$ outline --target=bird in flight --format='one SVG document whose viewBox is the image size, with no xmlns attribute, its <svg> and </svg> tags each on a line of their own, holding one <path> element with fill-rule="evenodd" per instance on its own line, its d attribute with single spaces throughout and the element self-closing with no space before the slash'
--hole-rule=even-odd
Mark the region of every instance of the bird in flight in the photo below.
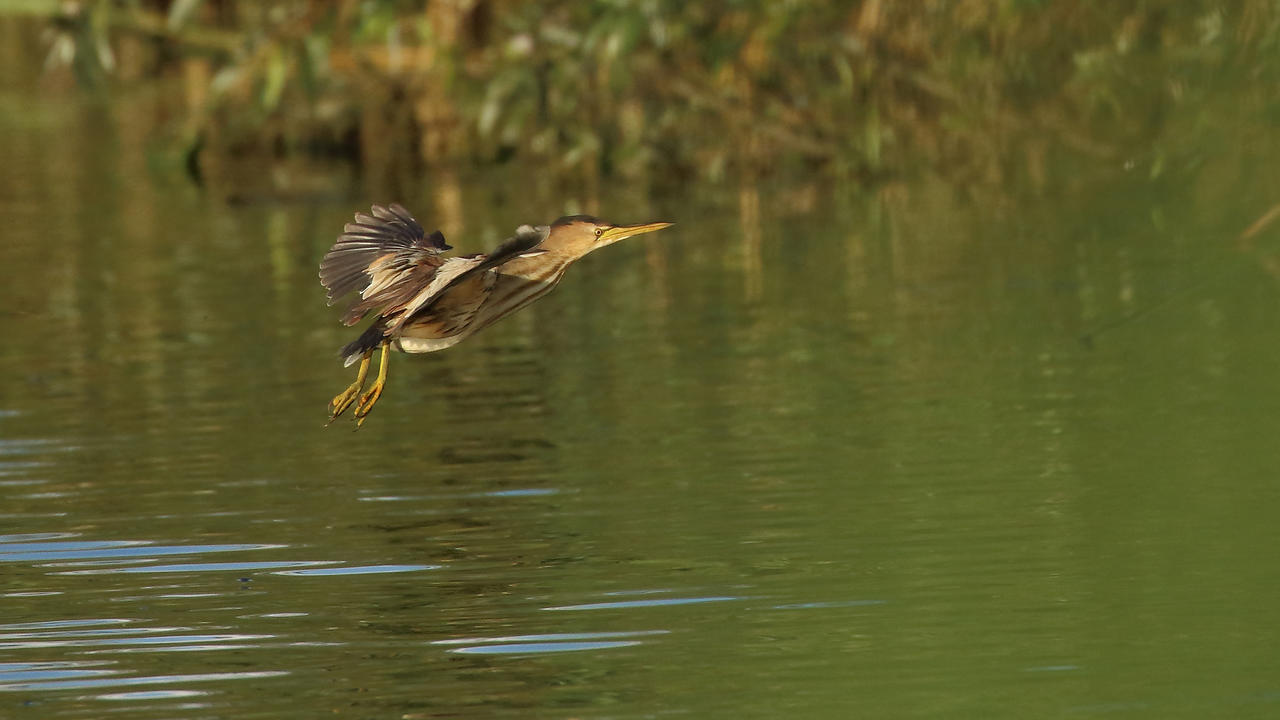
<svg viewBox="0 0 1280 720">
<path fill-rule="evenodd" d="M 358 293 L 341 320 L 348 327 L 375 313 L 372 325 L 340 351 L 346 366 L 360 362 L 356 380 L 329 403 L 330 424 L 354 404 L 357 427 L 363 423 L 381 395 L 386 384 L 389 352 L 426 353 L 445 349 L 535 301 L 555 287 L 569 266 L 592 251 L 630 237 L 666 228 L 673 223 L 659 222 L 619 225 L 584 215 L 565 216 L 546 226 L 522 225 L 492 252 L 449 257 L 444 254 L 451 249 L 440 230 L 428 233 L 400 204 L 373 205 L 369 213 L 357 213 L 322 260 L 319 275 L 330 304 L 351 293 Z M 381 349 L 378 375 L 367 393 L 364 388 L 374 351 Z"/>
</svg>

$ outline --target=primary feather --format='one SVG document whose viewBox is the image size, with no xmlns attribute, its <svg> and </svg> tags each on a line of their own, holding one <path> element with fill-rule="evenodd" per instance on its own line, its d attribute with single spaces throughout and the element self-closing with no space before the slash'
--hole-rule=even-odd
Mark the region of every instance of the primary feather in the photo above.
<svg viewBox="0 0 1280 720">
<path fill-rule="evenodd" d="M 433 279 L 437 268 L 445 262 L 441 254 L 451 248 L 438 230 L 428 234 L 406 209 L 396 203 L 389 206 L 372 205 L 370 214 L 356 213 L 354 221 L 345 225 L 343 233 L 321 262 L 320 280 L 327 289 L 330 305 L 349 293 L 358 292 L 360 296 L 344 313 L 343 322 L 348 325 L 356 324 L 372 309 L 406 302 Z"/>
</svg>

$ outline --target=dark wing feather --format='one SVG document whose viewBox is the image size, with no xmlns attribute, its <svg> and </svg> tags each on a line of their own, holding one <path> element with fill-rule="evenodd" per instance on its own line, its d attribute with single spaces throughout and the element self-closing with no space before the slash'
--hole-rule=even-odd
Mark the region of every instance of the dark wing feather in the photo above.
<svg viewBox="0 0 1280 720">
<path fill-rule="evenodd" d="M 548 237 L 550 228 L 546 226 L 535 227 L 527 225 L 522 225 L 516 231 L 515 235 L 502 243 L 489 254 L 482 263 L 468 273 L 480 272 L 498 266 L 518 255 L 532 251 L 543 241 Z M 460 282 L 464 277 L 459 277 L 454 282 Z"/>
<path fill-rule="evenodd" d="M 327 289 L 330 304 L 351 292 L 359 292 L 360 296 L 344 314 L 343 323 L 353 325 L 372 309 L 407 302 L 430 283 L 443 259 L 440 254 L 450 249 L 439 230 L 427 235 L 421 225 L 399 204 L 387 206 L 372 205 L 370 214 L 356 213 L 354 221 L 345 225 L 343 233 L 321 262 L 320 280 Z"/>
</svg>

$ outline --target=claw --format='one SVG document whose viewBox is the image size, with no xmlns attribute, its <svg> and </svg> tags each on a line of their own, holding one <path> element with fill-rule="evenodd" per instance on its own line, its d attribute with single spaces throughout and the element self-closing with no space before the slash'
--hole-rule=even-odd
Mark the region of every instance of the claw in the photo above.
<svg viewBox="0 0 1280 720">
<path fill-rule="evenodd" d="M 380 363 L 378 376 L 368 392 L 362 395 L 354 413 L 357 420 L 357 427 L 361 426 L 381 395 L 386 382 L 390 349 L 388 344 L 384 343 L 381 347 Z"/>
<path fill-rule="evenodd" d="M 363 355 L 356 380 L 341 393 L 334 397 L 329 406 L 330 414 L 326 427 L 337 419 L 355 400 L 363 388 L 368 372 L 371 360 L 372 349 Z"/>
</svg>

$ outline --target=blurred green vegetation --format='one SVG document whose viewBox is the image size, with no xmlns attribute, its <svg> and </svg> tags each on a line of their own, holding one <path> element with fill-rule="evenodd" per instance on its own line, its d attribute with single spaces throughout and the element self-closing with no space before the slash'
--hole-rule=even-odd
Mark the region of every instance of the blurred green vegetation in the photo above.
<svg viewBox="0 0 1280 720">
<path fill-rule="evenodd" d="M 960 182 L 1003 182 L 1012 173 L 1040 183 L 1051 152 L 1119 163 L 1140 162 L 1153 176 L 1197 158 L 1168 158 L 1169 134 L 1213 132 L 1214 120 L 1198 108 L 1225 85 L 1249 83 L 1244 124 L 1265 131 L 1280 115 L 1280 3 L 1274 0 L 1087 2 L 1072 0 L 922 0 L 908 3 L 860 2 L 623 0 L 535 2 L 516 0 L 370 0 L 249 2 L 244 0 L 90 0 L 66 2 L 0 1 L 0 13 L 46 16 L 46 73 L 73 71 L 88 86 L 108 89 L 161 79 L 182 99 L 172 135 L 188 149 L 193 169 L 212 160 L 323 155 L 350 158 L 368 173 L 403 172 L 425 167 L 534 161 L 564 177 L 693 178 L 708 180 L 796 171 L 856 180 L 892 178 L 929 166 Z"/>
</svg>

